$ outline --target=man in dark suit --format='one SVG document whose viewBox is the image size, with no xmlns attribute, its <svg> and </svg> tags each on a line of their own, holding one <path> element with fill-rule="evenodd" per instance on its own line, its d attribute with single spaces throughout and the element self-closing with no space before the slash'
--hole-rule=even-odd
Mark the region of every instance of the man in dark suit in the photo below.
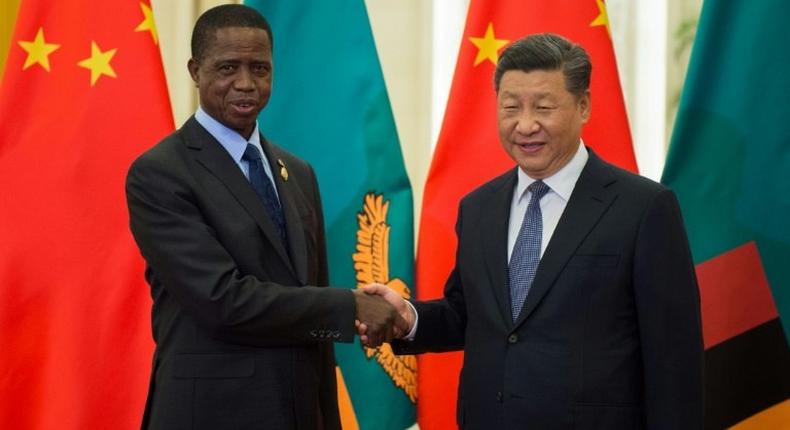
<svg viewBox="0 0 790 430">
<path fill-rule="evenodd" d="M 355 318 L 375 327 L 371 343 L 388 340 L 398 315 L 384 299 L 340 288 L 324 288 L 328 281 L 323 220 L 317 181 L 310 165 L 260 136 L 256 117 L 269 99 L 272 76 L 272 34 L 267 21 L 255 10 L 241 5 L 226 5 L 209 10 L 198 19 L 192 35 L 192 56 L 187 67 L 200 93 L 200 109 L 181 128 L 138 158 L 130 169 L 126 183 L 131 229 L 147 265 L 146 276 L 153 296 L 152 323 L 156 343 L 150 387 L 142 427 L 153 429 L 340 429 L 332 341 L 350 342 L 356 332 Z"/>
<path fill-rule="evenodd" d="M 393 345 L 399 354 L 463 349 L 465 353 L 458 394 L 457 421 L 463 429 L 700 429 L 702 425 L 702 349 L 699 300 L 693 264 L 676 198 L 668 188 L 605 163 L 581 143 L 580 135 L 591 109 L 589 86 L 591 64 L 585 51 L 558 35 L 543 34 L 524 37 L 503 51 L 495 72 L 500 142 L 518 167 L 472 191 L 460 204 L 456 229 L 458 242 L 455 267 L 447 281 L 443 299 L 409 304 L 382 286 L 368 287 L 367 291 L 384 295 L 410 323 L 411 333 Z"/>
</svg>

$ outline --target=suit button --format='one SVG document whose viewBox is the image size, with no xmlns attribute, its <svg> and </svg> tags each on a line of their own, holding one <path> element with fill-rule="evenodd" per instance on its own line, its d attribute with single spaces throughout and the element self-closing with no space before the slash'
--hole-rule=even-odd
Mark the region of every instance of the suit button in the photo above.
<svg viewBox="0 0 790 430">
<path fill-rule="evenodd" d="M 518 340 L 518 335 L 516 334 L 512 334 L 507 338 L 508 343 L 513 344 L 515 344 Z"/>
<path fill-rule="evenodd" d="M 503 399 L 503 395 L 502 392 L 497 392 L 497 402 L 502 403 Z"/>
</svg>

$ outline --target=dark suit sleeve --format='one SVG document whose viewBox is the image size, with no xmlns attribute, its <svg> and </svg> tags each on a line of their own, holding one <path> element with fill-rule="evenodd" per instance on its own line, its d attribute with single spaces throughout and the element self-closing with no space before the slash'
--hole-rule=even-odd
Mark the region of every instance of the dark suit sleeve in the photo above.
<svg viewBox="0 0 790 430">
<path fill-rule="evenodd" d="M 445 285 L 444 295 L 442 299 L 413 303 L 419 317 L 417 330 L 413 341 L 396 341 L 392 343 L 394 351 L 398 354 L 417 354 L 427 352 L 441 352 L 459 350 L 464 349 L 464 339 L 467 317 L 463 285 L 457 267 L 452 270 Z M 461 260 L 460 253 L 463 233 L 463 203 L 460 208 L 456 225 L 456 233 L 458 240 L 458 249 L 456 253 L 456 266 Z"/>
<path fill-rule="evenodd" d="M 657 194 L 647 209 L 640 226 L 634 257 L 634 293 L 638 313 L 639 329 L 644 366 L 645 408 L 647 429 L 701 429 L 703 405 L 703 350 L 701 332 L 699 293 L 692 259 L 677 200 L 671 191 L 663 190 Z"/>
<path fill-rule="evenodd" d="M 161 157 L 143 156 L 134 163 L 128 174 L 126 190 L 129 209 L 131 230 L 150 270 L 169 295 L 179 302 L 181 307 L 218 339 L 256 346 L 279 346 L 316 343 L 315 330 L 337 331 L 339 341 L 351 341 L 355 333 L 354 326 L 355 305 L 352 293 L 345 289 L 285 286 L 241 273 L 228 251 L 218 240 L 210 222 L 204 216 L 192 191 L 195 185 Z M 321 239 L 322 281 L 327 279 L 323 232 L 319 232 Z M 160 293 L 154 289 L 155 301 Z"/>
</svg>

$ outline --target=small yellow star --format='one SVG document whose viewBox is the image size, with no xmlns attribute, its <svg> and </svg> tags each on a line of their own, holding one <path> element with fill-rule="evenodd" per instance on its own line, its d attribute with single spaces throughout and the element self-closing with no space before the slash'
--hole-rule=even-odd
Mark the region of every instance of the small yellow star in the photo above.
<svg viewBox="0 0 790 430">
<path fill-rule="evenodd" d="M 496 39 L 494 33 L 493 24 L 490 22 L 483 38 L 471 37 L 468 39 L 479 49 L 473 66 L 476 66 L 487 59 L 496 65 L 499 50 L 510 42 L 509 40 L 500 39 Z"/>
<path fill-rule="evenodd" d="M 156 27 L 152 10 L 149 6 L 141 2 L 140 4 L 144 17 L 144 19 L 135 29 L 136 32 L 145 31 L 150 31 L 152 37 L 155 45 L 158 45 L 158 35 Z"/>
<path fill-rule="evenodd" d="M 611 35 L 607 10 L 603 0 L 596 0 L 597 5 L 599 9 L 599 15 L 595 19 L 595 20 L 591 22 L 590 27 L 598 26 L 605 26 L 606 30 L 611 38 Z"/>
<path fill-rule="evenodd" d="M 45 42 L 43 28 L 40 27 L 33 41 L 18 41 L 19 45 L 28 53 L 28 55 L 23 66 L 23 71 L 35 64 L 41 65 L 46 71 L 50 72 L 50 65 L 48 55 L 60 48 L 60 44 L 49 44 Z"/>
<path fill-rule="evenodd" d="M 110 64 L 111 59 L 116 54 L 117 49 L 111 49 L 102 53 L 95 41 L 91 41 L 91 57 L 81 61 L 77 64 L 80 66 L 91 70 L 91 86 L 94 86 L 95 83 L 101 75 L 106 75 L 115 78 L 116 75 Z"/>
</svg>

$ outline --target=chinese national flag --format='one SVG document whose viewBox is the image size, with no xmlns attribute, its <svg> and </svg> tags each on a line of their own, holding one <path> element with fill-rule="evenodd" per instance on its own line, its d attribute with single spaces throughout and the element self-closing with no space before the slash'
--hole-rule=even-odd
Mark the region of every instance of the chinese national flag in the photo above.
<svg viewBox="0 0 790 430">
<path fill-rule="evenodd" d="M 125 173 L 134 158 L 173 129 L 172 117 L 149 0 L 122 0 L 22 0 L 0 90 L 0 429 L 139 429 L 147 389 L 153 345 L 150 333 L 150 301 L 143 277 L 144 264 L 130 234 L 124 194 Z"/>
<path fill-rule="evenodd" d="M 604 159 L 632 171 L 637 170 L 615 61 L 605 5 L 602 0 L 471 0 L 443 125 L 425 187 L 419 238 L 417 266 L 417 297 L 422 300 L 441 297 L 445 281 L 453 265 L 456 242 L 454 227 L 459 201 L 466 193 L 515 165 L 498 142 L 493 74 L 498 53 L 508 44 L 528 34 L 546 32 L 557 33 L 583 46 L 590 56 L 593 66 L 591 82 L 592 115 L 583 132 L 583 141 Z M 418 417 L 421 428 L 444 429 L 455 428 L 455 410 L 458 376 L 462 359 L 461 353 L 423 355 L 420 359 Z"/>
</svg>

